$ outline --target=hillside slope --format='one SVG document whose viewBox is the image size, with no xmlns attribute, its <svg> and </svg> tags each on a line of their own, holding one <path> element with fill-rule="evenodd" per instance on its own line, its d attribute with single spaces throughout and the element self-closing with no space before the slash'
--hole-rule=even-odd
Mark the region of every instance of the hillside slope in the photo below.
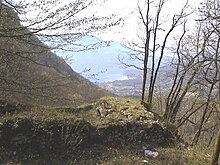
<svg viewBox="0 0 220 165">
<path fill-rule="evenodd" d="M 86 102 L 94 100 L 110 93 L 98 87 L 75 72 L 72 69 L 65 61 L 65 60 L 57 56 L 44 44 L 25 27 L 20 24 L 18 15 L 10 8 L 4 5 L 1 12 L 0 29 L 0 99 L 18 102 L 27 104 L 54 105 L 75 105 L 81 102 Z"/>
<path fill-rule="evenodd" d="M 91 164 L 95 164 L 99 165 L 108 164 L 142 164 L 163 165 L 167 164 L 171 165 L 202 164 L 210 164 L 210 155 L 208 150 L 196 150 L 189 148 L 184 148 L 180 146 L 176 134 L 175 127 L 160 119 L 151 113 L 146 111 L 143 106 L 137 101 L 132 99 L 105 97 L 96 102 L 77 107 L 47 108 L 43 107 L 16 105 L 0 102 L 0 164 L 10 164 L 31 165 L 33 164 L 50 165 Z M 146 149 L 159 152 L 159 156 L 153 158 L 144 154 Z"/>
</svg>

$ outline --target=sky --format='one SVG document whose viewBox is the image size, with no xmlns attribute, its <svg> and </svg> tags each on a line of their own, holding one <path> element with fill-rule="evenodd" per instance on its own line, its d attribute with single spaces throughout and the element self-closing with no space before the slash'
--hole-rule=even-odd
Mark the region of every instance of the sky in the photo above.
<svg viewBox="0 0 220 165">
<path fill-rule="evenodd" d="M 117 41 L 122 42 L 126 40 L 132 40 L 136 38 L 137 38 L 139 15 L 137 11 L 137 4 L 139 3 L 141 7 L 145 5 L 144 4 L 145 0 L 95 0 L 97 1 L 92 0 L 93 4 L 95 1 L 95 5 L 90 7 L 89 9 L 81 13 L 87 15 L 92 15 L 94 11 L 95 12 L 96 12 L 101 16 L 107 16 L 111 14 L 115 14 L 118 16 L 116 17 L 121 17 L 125 19 L 123 23 L 121 23 L 121 25 L 113 27 L 109 30 L 108 28 L 108 31 L 104 31 L 104 33 L 100 33 L 94 34 L 95 36 L 104 40 L 111 41 Z M 171 18 L 172 20 L 172 15 L 179 12 L 182 7 L 187 1 L 187 0 L 171 0 L 167 0 L 163 14 L 165 19 L 167 18 Z M 200 3 L 206 0 L 189 0 L 189 5 L 193 8 L 197 9 Z M 75 2 L 77 0 L 66 0 L 64 1 L 60 0 L 62 4 L 63 3 Z M 31 14 L 29 14 L 29 17 L 33 17 L 37 15 L 38 14 L 33 14 L 38 11 L 31 11 Z M 25 2 L 32 2 L 35 0 L 25 0 Z M 193 20 L 194 16 L 192 15 L 189 19 Z M 152 12 L 154 12 L 155 8 L 151 8 Z M 55 3 L 55 7 L 57 7 L 57 4 Z M 33 10 L 37 10 L 34 7 Z M 18 1 L 20 0 L 16 0 L 14 1 Z M 101 5 L 97 4 L 100 3 Z M 168 22 L 167 25 L 169 25 Z"/>
<path fill-rule="evenodd" d="M 103 33 L 105 34 L 100 34 L 97 36 L 103 39 L 103 40 L 107 40 L 111 41 L 111 40 L 120 42 L 124 40 L 131 40 L 137 37 L 137 35 L 136 31 L 138 31 L 138 27 L 137 24 L 139 17 L 139 15 L 137 11 L 137 5 L 139 1 L 140 5 L 144 0 L 109 0 L 106 4 L 101 11 L 102 14 L 102 12 L 109 13 L 114 12 L 126 18 L 124 22 L 123 26 L 113 27 L 110 31 Z M 170 17 L 172 18 L 173 13 L 178 13 L 187 0 L 166 0 L 168 1 L 165 7 L 164 14 L 165 15 L 167 14 L 168 19 Z M 199 5 L 203 0 L 189 0 L 189 5 L 193 8 L 189 10 L 197 9 Z M 192 23 L 195 17 L 193 13 L 192 16 L 188 19 L 193 19 L 188 21 Z"/>
</svg>

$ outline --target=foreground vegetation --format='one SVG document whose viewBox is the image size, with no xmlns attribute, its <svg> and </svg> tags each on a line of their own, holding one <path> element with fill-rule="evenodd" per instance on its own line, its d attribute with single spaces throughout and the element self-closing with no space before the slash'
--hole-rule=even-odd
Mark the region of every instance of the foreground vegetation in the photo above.
<svg viewBox="0 0 220 165">
<path fill-rule="evenodd" d="M 210 150 L 202 150 L 199 148 L 180 149 L 176 148 L 157 148 L 160 154 L 157 158 L 153 158 L 145 157 L 143 153 L 138 147 L 133 145 L 119 148 L 120 147 L 111 147 L 100 145 L 95 145 L 91 147 L 84 150 L 79 150 L 71 158 L 71 156 L 66 159 L 61 157 L 57 157 L 49 155 L 45 155 L 45 157 L 40 157 L 35 155 L 31 155 L 28 157 L 22 156 L 24 157 L 20 158 L 9 151 L 1 148 L 1 163 L 6 164 L 45 164 L 49 165 L 62 164 L 104 164 L 104 165 L 111 164 L 136 164 L 140 165 L 144 164 L 159 165 L 199 165 L 203 165 L 210 164 L 211 161 Z"/>
<path fill-rule="evenodd" d="M 66 107 L 49 108 L 41 107 L 33 107 L 20 105 L 10 104 L 6 102 L 1 102 L 0 133 L 0 163 L 3 164 L 209 164 L 211 159 L 210 153 L 210 149 L 192 148 L 186 146 L 180 143 L 176 135 L 175 127 L 167 123 L 150 112 L 146 112 L 143 107 L 137 101 L 130 99 L 105 97 L 94 103 L 82 106 L 76 108 Z M 146 148 L 158 151 L 160 156 L 153 158 L 144 156 L 144 151 Z"/>
</svg>

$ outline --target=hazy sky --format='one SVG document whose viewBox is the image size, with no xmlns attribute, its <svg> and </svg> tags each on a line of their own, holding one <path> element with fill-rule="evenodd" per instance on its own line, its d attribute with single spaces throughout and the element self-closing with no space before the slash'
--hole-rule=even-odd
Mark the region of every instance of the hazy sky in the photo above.
<svg viewBox="0 0 220 165">
<path fill-rule="evenodd" d="M 109 0 L 104 7 L 101 12 L 108 13 L 114 12 L 120 15 L 124 16 L 128 17 L 127 18 L 124 23 L 124 26 L 115 27 L 109 32 L 99 35 L 102 39 L 107 40 L 114 40 L 118 41 L 134 38 L 137 36 L 136 32 L 138 27 L 137 24 L 139 15 L 137 11 L 137 6 L 138 2 L 143 4 L 144 0 Z M 166 0 L 168 1 L 164 7 L 165 7 L 164 14 L 165 16 L 167 13 L 167 18 L 173 19 L 172 18 L 173 13 L 178 13 L 187 0 Z M 192 9 L 197 9 L 199 5 L 203 0 L 189 0 L 189 4 Z M 193 21 L 195 17 L 193 14 L 189 19 L 193 19 L 188 21 L 194 22 Z"/>
<path fill-rule="evenodd" d="M 98 0 L 96 1 L 101 2 L 105 1 L 102 6 L 97 5 L 93 6 L 88 10 L 86 10 L 81 14 L 92 15 L 94 11 L 92 10 L 98 11 L 99 14 L 103 16 L 107 16 L 114 13 L 115 14 L 119 17 L 126 18 L 124 22 L 119 26 L 114 27 L 110 30 L 102 34 L 96 35 L 98 37 L 105 40 L 112 41 L 110 40 L 117 41 L 130 40 L 136 38 L 137 38 L 138 24 L 139 15 L 137 11 L 137 7 L 138 1 L 141 7 L 145 1 L 146 0 Z M 173 20 L 172 19 L 173 14 L 178 13 L 187 0 L 167 0 L 167 2 L 164 7 L 164 11 L 163 15 L 165 19 Z M 197 9 L 200 3 L 206 0 L 189 0 L 189 4 L 192 8 Z M 62 1 L 62 3 L 74 2 L 77 0 L 64 0 L 66 1 Z M 193 15 L 188 19 L 192 19 L 188 21 L 194 22 L 193 21 L 194 17 Z M 30 17 L 32 17 L 36 14 L 30 14 Z M 27 2 L 30 1 L 30 2 L 35 0 L 26 0 Z M 171 25 L 168 22 L 167 20 L 167 25 Z M 154 11 L 155 9 L 153 8 L 150 10 Z M 191 23 L 191 26 L 193 26 L 193 23 Z"/>
</svg>

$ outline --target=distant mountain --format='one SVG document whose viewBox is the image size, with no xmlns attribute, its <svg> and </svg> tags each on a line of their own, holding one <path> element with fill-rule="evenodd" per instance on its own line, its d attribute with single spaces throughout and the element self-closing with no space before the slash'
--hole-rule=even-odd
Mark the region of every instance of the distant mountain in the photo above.
<svg viewBox="0 0 220 165">
<path fill-rule="evenodd" d="M 75 105 L 81 102 L 86 102 L 94 100 L 110 93 L 100 88 L 77 73 L 66 63 L 64 59 L 51 52 L 50 49 L 24 27 L 20 24 L 19 19 L 15 12 L 10 8 L 6 6 L 3 6 L 1 13 L 0 40 L 0 99 L 5 100 L 14 101 L 27 104 L 54 105 Z"/>
<path fill-rule="evenodd" d="M 64 52 L 58 51 L 57 54 L 63 58 L 67 57 L 72 60 L 70 66 L 77 72 L 94 82 L 100 83 L 118 80 L 125 80 L 131 78 L 132 76 L 137 77 L 142 76 L 142 72 L 133 68 L 125 68 L 119 61 L 119 57 L 129 61 L 128 49 L 124 47 L 121 43 L 117 42 L 109 42 L 103 41 L 93 36 L 84 36 L 74 43 L 73 47 L 76 45 L 81 45 L 81 47 L 77 47 L 77 49 L 72 49 L 77 52 Z M 160 70 L 165 71 L 170 71 L 173 69 L 167 64 L 171 59 L 171 57 L 165 56 L 163 61 L 163 65 Z M 134 64 L 140 67 L 143 65 L 140 61 L 133 61 Z M 90 49 L 89 45 L 95 45 L 95 49 Z M 90 50 L 83 51 L 79 51 L 84 49 L 87 48 Z M 84 72 L 85 69 L 88 72 Z"/>
<path fill-rule="evenodd" d="M 96 48 L 98 49 L 93 49 L 84 51 L 76 52 L 58 52 L 57 54 L 62 57 L 64 58 L 67 56 L 72 59 L 71 66 L 76 72 L 80 73 L 87 78 L 94 82 L 102 82 L 114 80 L 123 78 L 124 69 L 123 69 L 118 60 L 118 56 L 125 53 L 122 52 L 122 48 L 120 44 L 121 43 L 111 43 L 107 46 L 106 43 L 101 43 L 100 47 Z M 80 43 L 84 43 L 84 44 L 88 43 L 93 44 L 100 42 L 101 42 L 98 38 L 91 36 L 86 36 L 82 38 L 81 37 Z M 85 72 L 83 71 L 88 70 Z"/>
<path fill-rule="evenodd" d="M 70 52 L 60 52 L 56 53 L 60 56 L 64 58 L 67 56 L 73 61 L 70 64 L 73 69 L 77 72 L 80 73 L 87 78 L 94 82 L 104 82 L 118 80 L 125 79 L 128 77 L 123 73 L 127 70 L 131 70 L 129 69 L 125 69 L 123 65 L 119 62 L 118 58 L 121 57 L 127 57 L 127 52 L 126 54 L 127 49 L 122 46 L 119 42 L 106 42 L 99 39 L 93 36 L 84 36 L 77 42 L 84 45 L 88 44 L 92 44 L 99 43 L 99 47 L 96 47 L 96 49 L 86 50 L 88 51 Z M 84 70 L 88 70 L 85 73 Z"/>
</svg>

